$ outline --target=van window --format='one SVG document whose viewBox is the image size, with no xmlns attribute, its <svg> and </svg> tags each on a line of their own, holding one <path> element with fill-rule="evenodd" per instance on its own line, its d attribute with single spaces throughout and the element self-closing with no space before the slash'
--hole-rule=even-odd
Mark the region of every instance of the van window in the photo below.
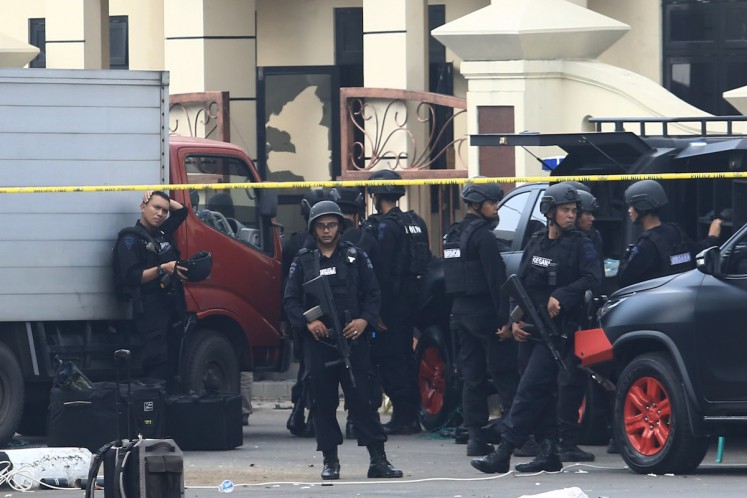
<svg viewBox="0 0 747 498">
<path fill-rule="evenodd" d="M 513 242 L 523 213 L 530 198 L 529 192 L 524 192 L 508 198 L 499 209 L 499 222 L 494 231 L 494 233 L 498 240 L 510 248 L 513 248 Z"/>
<path fill-rule="evenodd" d="M 212 228 L 226 235 L 258 249 L 263 249 L 261 219 L 257 205 L 257 191 L 252 188 L 240 189 L 207 189 L 190 191 L 191 206 L 198 218 Z M 254 181 L 249 166 L 238 158 L 231 157 L 191 155 L 185 159 L 188 184 L 199 184 L 242 183 Z"/>
</svg>

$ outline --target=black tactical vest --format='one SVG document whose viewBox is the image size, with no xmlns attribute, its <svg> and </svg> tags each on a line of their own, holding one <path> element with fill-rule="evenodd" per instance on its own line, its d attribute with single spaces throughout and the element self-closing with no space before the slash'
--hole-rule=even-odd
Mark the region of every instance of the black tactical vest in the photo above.
<svg viewBox="0 0 747 498">
<path fill-rule="evenodd" d="M 653 278 L 681 273 L 696 268 L 695 259 L 690 247 L 687 237 L 678 225 L 674 224 L 667 224 L 675 230 L 676 235 L 671 233 L 664 235 L 658 230 L 650 230 L 642 234 L 639 238 L 650 240 L 656 247 L 660 259 L 659 270 Z"/>
<path fill-rule="evenodd" d="M 418 277 L 426 274 L 431 256 L 425 227 L 419 217 L 412 211 L 402 212 L 398 210 L 386 214 L 384 218 L 394 220 L 401 231 L 403 245 L 400 249 L 394 262 L 392 274 L 401 277 Z"/>
<path fill-rule="evenodd" d="M 444 280 L 447 294 L 471 296 L 489 293 L 487 278 L 478 259 L 467 259 L 467 246 L 471 236 L 476 230 L 488 225 L 484 219 L 478 218 L 466 222 L 462 222 L 453 226 L 445 237 L 443 254 L 444 260 Z"/>
<path fill-rule="evenodd" d="M 357 268 L 356 263 L 359 256 L 357 249 L 351 244 L 342 241 L 338 247 L 342 253 L 342 257 L 335 266 L 321 267 L 320 262 L 321 255 L 318 249 L 311 250 L 304 248 L 297 254 L 304 273 L 304 282 L 307 282 L 320 275 L 324 275 L 328 280 L 340 321 L 345 324 L 345 314 L 354 317 L 359 316 L 359 292 Z M 307 303 L 304 295 L 304 305 L 308 308 L 318 303 Z"/>
<path fill-rule="evenodd" d="M 527 292 L 535 303 L 546 302 L 552 292 L 559 287 L 567 285 L 578 278 L 576 265 L 573 259 L 574 255 L 573 249 L 579 238 L 584 236 L 579 232 L 574 230 L 566 232 L 558 239 L 548 247 L 543 247 L 542 243 L 546 238 L 547 229 L 534 233 L 525 249 L 525 257 L 519 270 L 519 277 L 523 279 Z"/>
</svg>

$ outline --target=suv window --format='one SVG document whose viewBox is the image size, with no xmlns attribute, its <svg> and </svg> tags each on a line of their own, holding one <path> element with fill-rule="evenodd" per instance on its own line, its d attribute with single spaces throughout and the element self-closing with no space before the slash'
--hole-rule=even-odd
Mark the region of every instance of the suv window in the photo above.
<svg viewBox="0 0 747 498">
<path fill-rule="evenodd" d="M 527 203 L 529 202 L 530 196 L 530 192 L 522 192 L 507 199 L 501 206 L 499 210 L 499 222 L 494 231 L 495 236 L 508 247 L 512 247 L 516 232 L 518 228 Z"/>
<path fill-rule="evenodd" d="M 531 216 L 524 234 L 521 248 L 524 249 L 532 235 L 536 232 L 545 228 L 546 226 L 546 218 L 540 211 L 539 207 L 544 191 L 543 189 L 537 197 L 532 210 Z"/>
<path fill-rule="evenodd" d="M 731 246 L 725 260 L 725 267 L 723 270 L 725 275 L 747 275 L 747 232 L 745 232 L 741 239 Z"/>
<path fill-rule="evenodd" d="M 251 187 L 246 189 L 207 189 L 190 191 L 190 200 L 197 217 L 212 228 L 247 245 L 260 249 L 264 246 L 262 238 L 261 221 L 257 204 L 257 191 Z M 191 155 L 185 159 L 188 184 L 199 184 L 240 183 L 254 181 L 249 166 L 238 158 L 231 157 Z"/>
</svg>

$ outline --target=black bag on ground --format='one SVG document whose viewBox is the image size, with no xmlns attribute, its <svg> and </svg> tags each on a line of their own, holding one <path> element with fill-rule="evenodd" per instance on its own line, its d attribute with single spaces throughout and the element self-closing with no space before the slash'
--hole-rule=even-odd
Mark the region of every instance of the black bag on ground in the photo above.
<svg viewBox="0 0 747 498">
<path fill-rule="evenodd" d="M 103 444 L 118 438 L 116 426 L 113 422 L 117 416 L 117 384 L 109 382 L 92 383 L 92 389 L 74 390 L 57 387 L 51 388 L 48 418 L 48 437 L 47 444 L 51 447 L 84 447 L 95 453 Z"/>
<path fill-rule="evenodd" d="M 126 409 L 120 409 L 120 424 L 127 432 L 123 435 L 129 439 L 136 439 L 139 434 L 145 439 L 155 439 L 162 438 L 165 434 L 165 382 L 160 379 L 146 379 L 127 380 L 120 384 L 120 394 Z"/>
<path fill-rule="evenodd" d="M 243 444 L 243 434 L 241 406 L 241 398 L 239 394 L 206 394 L 201 396 L 193 395 L 170 396 L 166 398 L 166 433 L 174 439 L 182 450 L 225 450 L 235 448 Z"/>
</svg>

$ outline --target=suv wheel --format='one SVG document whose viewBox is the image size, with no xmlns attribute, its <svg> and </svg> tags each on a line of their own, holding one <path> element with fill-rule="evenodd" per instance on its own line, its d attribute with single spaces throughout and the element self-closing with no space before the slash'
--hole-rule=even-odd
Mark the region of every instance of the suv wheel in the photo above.
<svg viewBox="0 0 747 498">
<path fill-rule="evenodd" d="M 427 329 L 420 337 L 415 352 L 415 361 L 417 366 L 418 380 L 418 387 L 421 401 L 420 420 L 424 428 L 431 431 L 436 430 L 446 425 L 454 411 L 459 405 L 460 390 L 454 377 L 451 361 L 441 337 L 431 329 Z"/>
<path fill-rule="evenodd" d="M 690 473 L 699 465 L 708 449 L 709 438 L 694 436 L 689 422 L 687 402 L 680 374 L 669 356 L 663 353 L 649 353 L 637 357 L 626 366 L 619 379 L 617 388 L 614 429 L 621 448 L 621 455 L 631 469 L 640 474 Z"/>
</svg>

